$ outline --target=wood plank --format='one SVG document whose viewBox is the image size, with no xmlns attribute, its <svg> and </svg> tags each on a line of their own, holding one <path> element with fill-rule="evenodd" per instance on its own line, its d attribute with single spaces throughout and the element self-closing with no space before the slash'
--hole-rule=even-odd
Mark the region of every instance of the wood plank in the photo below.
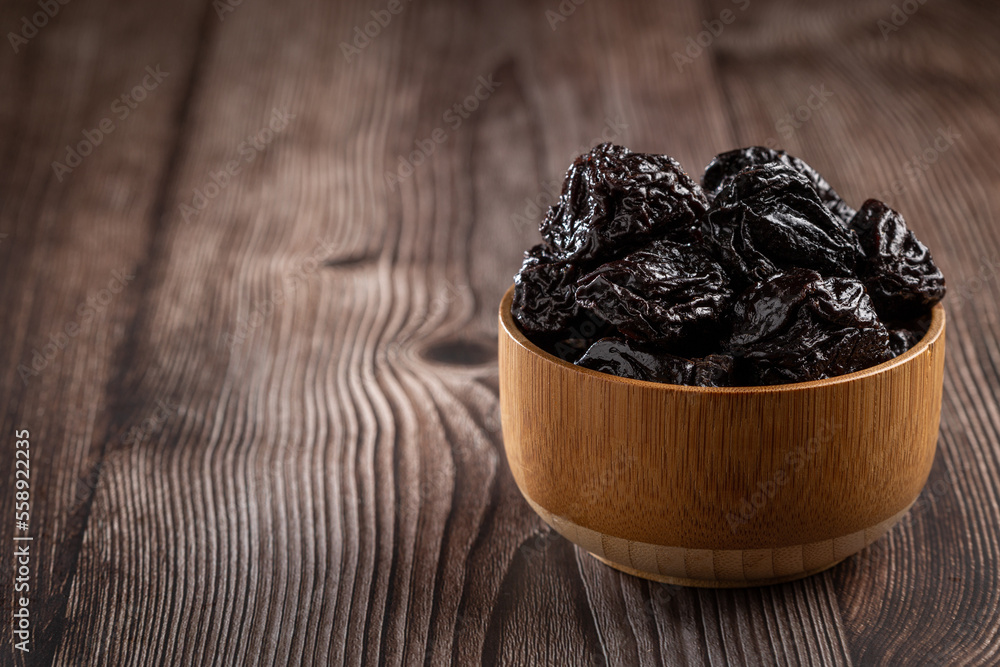
<svg viewBox="0 0 1000 667">
<path fill-rule="evenodd" d="M 15 58 L 0 59 L 0 77 L 14 93 L 0 107 L 0 148 L 8 163 L 0 183 L 0 302 L 7 305 L 0 340 L 5 360 L 3 433 L 27 426 L 38 449 L 34 523 L 41 538 L 35 598 L 37 657 L 63 664 L 475 664 L 894 664 L 996 661 L 1000 395 L 997 279 L 977 275 L 1000 263 L 1000 234 L 993 222 L 999 172 L 990 151 L 998 136 L 998 9 L 980 2 L 928 3 L 884 40 L 876 22 L 890 15 L 893 3 L 682 2 L 653 7 L 586 2 L 558 21 L 537 3 L 407 3 L 349 60 L 340 48 L 385 5 L 294 0 L 284 3 L 242 3 L 220 17 L 212 5 L 70 4 Z M 949 275 L 949 349 L 940 450 L 928 492 L 893 534 L 831 572 L 793 584 L 741 591 L 689 590 L 645 582 L 606 568 L 544 526 L 521 498 L 506 467 L 497 417 L 495 309 L 526 247 L 538 239 L 533 223 L 569 161 L 603 134 L 638 150 L 670 152 L 695 173 L 719 150 L 773 139 L 820 168 L 852 203 L 887 191 Z M 64 183 L 53 179 L 50 161 L 152 63 L 172 74 Z M 15 369 L 122 265 L 138 276 L 44 373 L 23 387 Z M 679 69 L 673 57 L 726 9 L 736 17 L 691 63 Z M 912 160 L 953 124 L 962 138 L 911 179 Z M 834 94 L 796 128 L 787 121 L 823 85 Z M 447 113 L 484 83 L 500 84 L 462 118 Z M 14 25 L 35 5 L 22 1 L 0 9 L 0 25 Z M 414 150 L 431 145 L 435 150 L 409 173 L 395 171 Z M 289 118 L 256 149 L 252 141 L 278 114 Z"/>
<path fill-rule="evenodd" d="M 821 170 L 851 204 L 879 195 L 901 211 L 921 239 L 927 243 L 949 280 L 949 344 L 939 453 L 926 490 L 909 517 L 888 537 L 825 576 L 840 600 L 847 643 L 859 664 L 987 664 L 995 661 L 998 599 L 994 584 L 1000 539 L 998 532 L 998 409 L 997 286 L 995 277 L 976 280 L 1000 259 L 1000 234 L 993 219 L 1000 203 L 994 147 L 998 129 L 998 46 L 993 37 L 1000 23 L 998 8 L 980 3 L 925 4 L 895 30 L 881 31 L 879 20 L 892 22 L 893 3 L 838 3 L 836 10 L 819 4 L 802 9 L 801 3 L 775 2 L 760 6 L 752 21 L 734 23 L 711 52 L 718 62 L 740 145 L 760 142 L 791 126 L 781 120 L 809 103 L 810 90 L 823 86 L 831 96 L 817 109 L 804 111 L 783 146 Z M 719 12 L 727 3 L 717 0 L 712 9 Z"/>
<path fill-rule="evenodd" d="M 676 123 L 676 154 L 688 162 L 724 130 L 718 97 L 691 94 L 710 63 L 682 78 L 671 75 L 667 49 L 699 24 L 696 7 L 647 13 L 586 7 L 554 32 L 535 9 L 458 8 L 442 3 L 408 7 L 353 62 L 345 64 L 335 38 L 367 20 L 367 10 L 298 2 L 275 23 L 266 7 L 242 6 L 219 29 L 194 104 L 188 143 L 149 273 L 157 279 L 133 330 L 132 373 L 121 390 L 150 406 L 160 399 L 179 406 L 174 417 L 135 447 L 110 452 L 86 538 L 61 655 L 114 661 L 131 654 L 141 662 L 332 661 L 347 663 L 536 658 L 570 662 L 655 648 L 668 656 L 691 649 L 685 642 L 661 646 L 660 629 L 686 622 L 701 663 L 752 652 L 696 592 L 682 591 L 675 611 L 660 608 L 628 638 L 600 597 L 584 591 L 622 576 L 600 567 L 583 578 L 573 548 L 557 540 L 543 570 L 529 564 L 521 546 L 540 525 L 516 492 L 500 453 L 493 358 L 494 307 L 536 231 L 510 224 L 513 203 L 534 195 L 611 121 L 629 123 L 618 139 L 642 149 L 662 145 L 662 118 Z M 295 114 L 294 122 L 201 211 L 187 218 L 181 209 L 235 153 L 242 138 L 262 126 L 275 106 Z M 385 198 L 382 163 L 391 168 L 439 126 L 449 133 L 436 154 Z M 582 46 L 602 33 L 614 21 L 660 58 L 625 52 L 609 62 Z M 454 130 L 444 113 L 492 73 L 502 86 Z M 315 247 L 321 238 L 323 263 L 268 309 L 267 298 Z M 745 618 L 780 655 L 797 636 L 757 611 Z M 468 59 L 472 38 L 510 46 Z M 797 591 L 784 601 L 783 613 L 815 603 Z M 219 345 L 246 320 L 245 340 L 231 350 Z M 510 144 L 502 157 L 491 148 L 501 136 Z M 445 32 L 449 22 L 476 29 Z M 289 50 L 287 34 L 301 35 Z M 511 165 L 537 165 L 535 173 Z"/>
<path fill-rule="evenodd" d="M 111 451 L 83 551 L 62 658 L 118 662 L 132 655 L 141 663 L 360 662 L 392 626 L 386 610 L 390 575 L 395 551 L 411 552 L 397 532 L 413 532 L 420 514 L 430 511 L 438 524 L 449 511 L 444 489 L 436 490 L 437 508 L 416 502 L 396 520 L 395 466 L 407 473 L 423 437 L 408 391 L 417 391 L 423 407 L 430 407 L 423 391 L 382 375 L 374 354 L 382 332 L 406 311 L 391 309 L 394 290 L 406 289 L 407 277 L 391 275 L 392 245 L 368 247 L 368 241 L 401 234 L 382 204 L 380 171 L 353 169 L 382 162 L 386 100 L 395 91 L 399 54 L 387 39 L 348 67 L 332 35 L 349 37 L 351 27 L 368 13 L 315 2 L 283 6 L 288 23 L 273 22 L 273 8 L 247 3 L 226 18 L 204 62 L 205 78 L 195 97 L 188 143 L 150 268 L 157 281 L 135 328 L 132 374 L 123 389 L 151 406 L 158 399 L 179 406 L 174 417 L 135 446 Z M 241 171 L 198 212 L 186 216 L 181 204 L 197 207 L 196 196 L 230 160 L 242 161 Z M 294 118 L 246 163 L 239 146 L 269 123 L 275 108 Z M 364 102 L 345 108 L 344 90 Z M 239 344 L 227 345 L 226 334 L 240 336 Z M 427 434 L 437 429 L 432 417 L 425 424 Z M 114 595 L 101 594 L 112 580 Z M 403 15 L 392 28 L 404 31 Z"/>
<path fill-rule="evenodd" d="M 126 6 L 102 2 L 58 6 L 57 16 L 34 18 L 40 7 L 34 2 L 5 3 L 0 12 L 7 51 L 0 60 L 0 76 L 5 94 L 0 107 L 0 154 L 6 156 L 0 182 L 0 301 L 4 326 L 0 328 L 2 431 L 12 453 L 14 430 L 29 430 L 32 456 L 30 613 L 32 621 L 31 654 L 13 649 L 10 622 L 0 625 L 3 664 L 50 661 L 63 632 L 66 607 L 106 443 L 101 436 L 118 411 L 145 410 L 144 404 L 115 404 L 104 388 L 116 378 L 115 355 L 125 337 L 125 327 L 142 296 L 139 281 L 131 279 L 147 253 L 160 190 L 167 171 L 194 53 L 187 42 L 202 13 L 192 2 L 175 3 L 171 8 Z M 13 512 L 13 455 L 0 459 L 0 478 L 11 481 L 0 498 L 0 508 L 8 519 Z M 5 572 L 14 572 L 13 548 L 3 548 L 0 563 Z M 1 541 L 10 546 L 14 525 L 7 519 L 0 528 Z M 22 18 L 42 24 L 42 28 L 24 29 Z M 14 592 L 4 598 L 4 609 L 10 611 Z M 11 43 L 8 32 L 26 36 Z M 79 158 L 66 156 L 70 144 Z M 153 78 L 147 66 L 162 73 Z"/>
</svg>

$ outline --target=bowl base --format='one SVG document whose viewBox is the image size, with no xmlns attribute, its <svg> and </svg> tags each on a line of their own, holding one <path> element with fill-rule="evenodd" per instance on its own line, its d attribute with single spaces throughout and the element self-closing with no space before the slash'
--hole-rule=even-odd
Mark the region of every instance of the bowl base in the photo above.
<svg viewBox="0 0 1000 667">
<path fill-rule="evenodd" d="M 653 544 L 629 540 L 593 530 L 550 512 L 534 501 L 522 489 L 522 494 L 537 514 L 557 532 L 604 563 L 620 571 L 650 580 L 682 586 L 712 588 L 736 588 L 776 584 L 804 578 L 831 568 L 879 539 L 909 511 L 912 503 L 896 514 L 865 529 L 846 535 L 811 543 L 781 547 L 737 550 L 715 550 Z"/>
</svg>

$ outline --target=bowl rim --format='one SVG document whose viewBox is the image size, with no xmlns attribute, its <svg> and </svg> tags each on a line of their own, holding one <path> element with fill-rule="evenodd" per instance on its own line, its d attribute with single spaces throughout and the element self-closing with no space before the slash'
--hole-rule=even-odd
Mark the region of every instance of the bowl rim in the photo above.
<svg viewBox="0 0 1000 667">
<path fill-rule="evenodd" d="M 828 387 L 880 374 L 907 363 L 922 354 L 941 337 L 945 327 L 946 315 L 942 303 L 936 304 L 931 311 L 931 320 L 927 333 L 912 347 L 901 355 L 878 365 L 843 375 L 812 381 L 774 385 L 729 387 L 704 387 L 673 384 L 627 378 L 582 367 L 568 362 L 542 349 L 529 340 L 516 324 L 511 309 L 515 285 L 511 284 L 500 303 L 499 318 L 502 330 L 522 348 L 548 362 L 599 380 L 634 388 L 685 393 L 737 394 L 778 393 L 807 390 L 820 387 Z"/>
</svg>

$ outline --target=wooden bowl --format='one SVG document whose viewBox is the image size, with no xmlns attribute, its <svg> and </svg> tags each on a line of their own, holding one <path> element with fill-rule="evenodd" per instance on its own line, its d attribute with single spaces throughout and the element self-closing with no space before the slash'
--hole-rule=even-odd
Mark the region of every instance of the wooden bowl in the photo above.
<svg viewBox="0 0 1000 667">
<path fill-rule="evenodd" d="M 941 405 L 945 341 L 945 311 L 936 305 L 929 331 L 917 345 L 899 357 L 869 369 L 825 380 L 769 387 L 701 388 L 636 381 L 577 367 L 538 348 L 521 333 L 511 316 L 512 287 L 501 302 L 499 317 L 499 386 L 503 435 L 508 461 L 516 483 L 532 508 L 558 532 L 612 567 L 644 578 L 687 586 L 736 587 L 789 581 L 825 570 L 877 540 L 909 510 L 927 480 L 935 452 Z"/>
</svg>

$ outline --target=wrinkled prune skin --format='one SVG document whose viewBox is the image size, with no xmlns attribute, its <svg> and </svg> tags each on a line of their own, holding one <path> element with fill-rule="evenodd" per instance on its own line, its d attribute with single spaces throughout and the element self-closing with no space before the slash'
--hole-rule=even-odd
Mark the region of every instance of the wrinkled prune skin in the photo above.
<svg viewBox="0 0 1000 667">
<path fill-rule="evenodd" d="M 548 351 L 563 360 L 572 363 L 579 359 L 588 348 L 600 338 L 619 335 L 617 329 L 593 313 L 581 308 L 578 316 L 571 321 L 568 326 L 555 336 L 535 336 L 534 341 Z"/>
<path fill-rule="evenodd" d="M 706 168 L 701 183 L 705 194 L 711 203 L 732 177 L 745 169 L 771 163 L 779 163 L 791 167 L 807 178 L 812 187 L 822 202 L 838 219 L 847 224 L 855 214 L 854 210 L 846 204 L 825 179 L 814 169 L 799 158 L 789 155 L 785 151 L 772 149 L 760 146 L 754 146 L 735 150 L 717 155 Z"/>
<path fill-rule="evenodd" d="M 633 379 L 681 385 L 712 387 L 731 386 L 733 370 L 733 359 L 725 355 L 710 355 L 704 358 L 687 359 L 669 354 L 633 341 L 610 337 L 597 340 L 575 364 L 602 372 Z"/>
<path fill-rule="evenodd" d="M 794 169 L 779 162 L 743 170 L 731 178 L 716 198 L 702 228 L 706 242 L 715 247 L 719 261 L 738 285 L 744 287 L 766 279 L 778 273 L 796 268 L 813 268 L 828 276 L 852 277 L 861 250 L 857 238 L 822 203 L 806 177 Z"/>
<path fill-rule="evenodd" d="M 593 263 L 618 257 L 654 238 L 670 237 L 679 240 L 690 240 L 709 205 L 699 185 L 688 176 L 677 162 L 668 156 L 634 153 L 623 147 L 605 143 L 576 159 L 566 175 L 561 195 L 540 226 L 540 231 L 555 258 L 566 261 Z"/>
<path fill-rule="evenodd" d="M 929 251 L 906 226 L 902 216 L 879 200 L 868 199 L 849 224 L 858 236 L 864 255 L 859 263 L 858 272 L 879 312 L 885 318 L 907 318 L 927 312 L 944 297 L 946 289 L 943 275 L 934 262 Z"/>
<path fill-rule="evenodd" d="M 813 169 L 785 152 L 755 147 L 720 154 L 706 169 L 703 192 L 669 156 L 637 154 L 614 144 L 602 144 L 572 163 L 559 200 L 539 227 L 545 242 L 528 251 L 515 282 L 512 312 L 520 328 L 540 347 L 580 366 L 635 379 L 700 386 L 773 385 L 823 379 L 871 367 L 906 352 L 927 333 L 931 309 L 945 294 L 944 280 L 927 250 L 906 227 L 901 217 L 882 203 L 870 199 L 856 214 Z"/>
<path fill-rule="evenodd" d="M 824 278 L 814 271 L 799 269 L 775 276 L 750 288 L 735 301 L 733 333 L 728 346 L 753 384 L 769 385 L 811 381 L 849 373 L 876 365 L 892 358 L 887 330 L 880 320 L 862 284 L 852 278 Z"/>
<path fill-rule="evenodd" d="M 643 342 L 677 343 L 699 336 L 717 335 L 721 316 L 729 304 L 732 294 L 726 274 L 702 246 L 658 240 L 620 259 L 606 263 L 579 279 L 576 294 L 577 303 L 597 314 L 630 338 Z"/>
<path fill-rule="evenodd" d="M 571 262 L 559 261 L 553 258 L 544 244 L 539 244 L 527 251 L 521 269 L 514 279 L 515 285 L 512 307 L 512 314 L 524 332 L 528 334 L 556 334 L 566 331 L 580 315 L 575 295 L 576 283 L 579 273 L 577 266 Z"/>
<path fill-rule="evenodd" d="M 910 349 L 921 339 L 923 335 L 917 331 L 906 329 L 892 329 L 888 331 L 889 337 L 889 345 L 894 357 L 898 357 Z"/>
<path fill-rule="evenodd" d="M 889 333 L 890 347 L 896 357 L 901 355 L 922 340 L 929 330 L 932 319 L 930 313 L 910 320 L 888 322 L 884 320 Z"/>
</svg>

